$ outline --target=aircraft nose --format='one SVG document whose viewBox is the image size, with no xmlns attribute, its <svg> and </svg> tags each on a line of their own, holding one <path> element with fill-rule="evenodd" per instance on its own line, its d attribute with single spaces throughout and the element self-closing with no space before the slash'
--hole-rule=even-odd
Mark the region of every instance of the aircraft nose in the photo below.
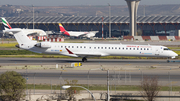
<svg viewBox="0 0 180 101">
<path fill-rule="evenodd" d="M 178 54 L 174 52 L 174 54 L 173 52 L 171 56 L 173 57 L 171 58 L 176 58 L 174 57 L 178 56 Z"/>
<path fill-rule="evenodd" d="M 177 56 L 178 56 L 178 54 L 174 52 L 174 55 Z"/>
</svg>

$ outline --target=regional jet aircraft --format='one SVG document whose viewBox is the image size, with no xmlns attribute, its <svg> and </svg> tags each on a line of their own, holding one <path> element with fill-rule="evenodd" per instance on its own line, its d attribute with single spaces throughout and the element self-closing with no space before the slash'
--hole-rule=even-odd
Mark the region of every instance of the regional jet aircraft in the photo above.
<svg viewBox="0 0 180 101">
<path fill-rule="evenodd" d="M 37 41 L 31 40 L 28 38 L 24 30 L 20 29 L 10 29 L 12 30 L 8 30 L 8 31 L 13 33 L 19 45 L 16 47 L 38 53 L 53 54 L 57 54 L 74 57 L 82 57 L 82 61 L 85 62 L 87 61 L 87 58 L 92 57 L 111 56 L 128 56 L 147 57 L 159 57 L 174 58 L 179 55 L 174 52 L 166 47 L 162 46 L 143 45 L 139 45 L 127 44 L 128 45 L 122 44 L 104 44 L 80 43 L 62 43 L 44 42 L 40 42 L 38 43 Z"/>
<path fill-rule="evenodd" d="M 98 31 L 82 32 L 74 31 L 66 31 L 62 24 L 60 22 L 59 25 L 60 31 L 63 35 L 64 34 L 71 37 L 81 37 L 79 36 L 84 37 L 91 38 L 95 36 L 95 35 Z"/>
<path fill-rule="evenodd" d="M 27 34 L 26 35 L 34 33 L 36 33 L 40 36 L 43 36 L 47 34 L 42 30 L 40 29 L 23 29 L 21 30 L 25 30 L 23 31 Z M 7 30 L 12 29 L 22 29 L 20 28 L 12 28 L 5 18 L 1 18 L 2 22 L 4 26 L 5 31 L 4 29 L 3 32 L 9 34 L 13 35 L 13 33 Z"/>
</svg>

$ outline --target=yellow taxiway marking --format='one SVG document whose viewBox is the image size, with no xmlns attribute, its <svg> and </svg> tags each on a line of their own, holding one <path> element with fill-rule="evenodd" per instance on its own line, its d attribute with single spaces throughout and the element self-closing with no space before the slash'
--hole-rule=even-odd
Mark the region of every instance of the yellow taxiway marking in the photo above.
<svg viewBox="0 0 180 101">
<path fill-rule="evenodd" d="M 65 72 L 68 70 L 61 70 L 59 71 Z"/>
<path fill-rule="evenodd" d="M 178 81 L 173 81 L 169 83 L 167 83 L 167 87 L 168 86 L 172 84 L 176 84 L 177 82 Z"/>
</svg>

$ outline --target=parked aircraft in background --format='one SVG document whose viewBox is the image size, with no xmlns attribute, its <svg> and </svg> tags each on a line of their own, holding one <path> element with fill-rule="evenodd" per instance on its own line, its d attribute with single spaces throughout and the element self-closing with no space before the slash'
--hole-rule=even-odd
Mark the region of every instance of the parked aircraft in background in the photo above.
<svg viewBox="0 0 180 101">
<path fill-rule="evenodd" d="M 2 22 L 4 26 L 5 31 L 4 29 L 3 31 L 4 33 L 13 35 L 14 34 L 10 31 L 8 30 L 17 29 L 18 30 L 22 28 L 12 28 L 5 18 L 1 18 Z M 25 31 L 24 32 L 28 35 L 29 34 L 36 33 L 40 36 L 43 36 L 47 34 L 42 30 L 40 29 L 21 29 Z"/>
<path fill-rule="evenodd" d="M 103 44 L 79 43 L 62 43 L 44 42 L 40 42 L 38 43 L 37 41 L 31 40 L 27 37 L 27 33 L 25 33 L 26 31 L 22 29 L 11 29 L 13 30 L 8 30 L 8 32 L 12 32 L 18 43 L 17 47 L 34 52 L 38 53 L 51 54 L 57 54 L 74 57 L 82 57 L 82 61 L 85 62 L 87 61 L 87 58 L 92 57 L 111 56 L 127 56 L 146 57 L 159 57 L 174 58 L 179 55 L 177 54 L 171 50 L 164 46 L 143 45 L 139 45 L 127 44 L 129 45 L 121 44 Z"/>
<path fill-rule="evenodd" d="M 82 32 L 80 31 L 66 31 L 62 24 L 60 22 L 59 24 L 60 32 L 65 35 L 72 37 L 85 37 L 89 38 L 94 37 L 97 32 L 98 34 L 98 31 Z"/>
</svg>

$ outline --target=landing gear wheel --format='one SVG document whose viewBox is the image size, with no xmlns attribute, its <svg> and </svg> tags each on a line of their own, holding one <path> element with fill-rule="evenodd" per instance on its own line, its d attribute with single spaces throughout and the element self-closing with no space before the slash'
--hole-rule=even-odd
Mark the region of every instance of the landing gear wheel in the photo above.
<svg viewBox="0 0 180 101">
<path fill-rule="evenodd" d="M 87 62 L 87 60 L 84 56 L 84 58 L 82 58 L 82 62 Z"/>
<path fill-rule="evenodd" d="M 167 59 L 167 63 L 171 62 L 170 61 L 169 58 L 170 60 L 169 56 Z"/>
</svg>

